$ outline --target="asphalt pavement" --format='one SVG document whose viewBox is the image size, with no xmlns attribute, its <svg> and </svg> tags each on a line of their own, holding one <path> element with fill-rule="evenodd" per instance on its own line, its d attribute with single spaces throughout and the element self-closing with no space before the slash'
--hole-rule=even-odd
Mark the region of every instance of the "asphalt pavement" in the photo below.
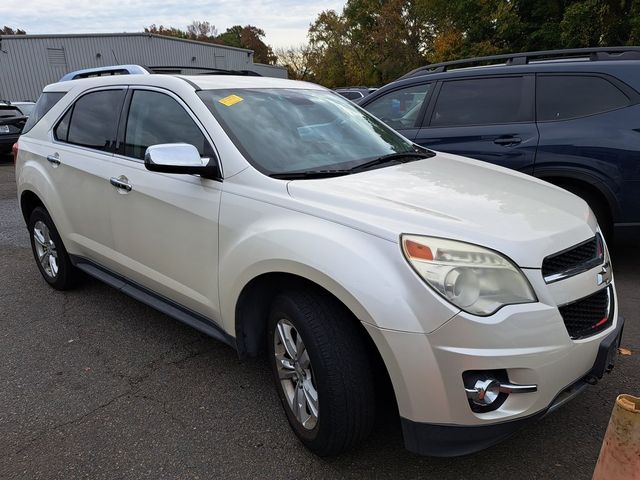
<svg viewBox="0 0 640 480">
<path fill-rule="evenodd" d="M 0 161 L 0 479 L 211 479 L 215 478 L 324 479 L 342 478 L 525 479 L 590 479 L 615 398 L 620 392 L 640 395 L 640 254 L 633 242 L 615 246 L 614 267 L 621 312 L 627 318 L 623 346 L 633 351 L 631 356 L 620 356 L 613 372 L 563 408 L 498 445 L 472 456 L 448 459 L 419 457 L 404 450 L 397 416 L 391 409 L 380 414 L 373 436 L 358 449 L 338 457 L 323 460 L 305 450 L 290 431 L 275 392 L 265 358 L 240 362 L 233 350 L 96 281 L 88 280 L 72 292 L 56 292 L 45 284 L 33 260 L 26 230 L 17 204 L 13 164 L 9 158 Z"/>
</svg>

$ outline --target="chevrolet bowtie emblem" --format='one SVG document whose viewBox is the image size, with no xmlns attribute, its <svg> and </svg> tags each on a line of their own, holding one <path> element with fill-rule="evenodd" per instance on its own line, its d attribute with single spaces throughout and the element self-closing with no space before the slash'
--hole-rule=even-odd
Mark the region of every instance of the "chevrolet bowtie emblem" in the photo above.
<svg viewBox="0 0 640 480">
<path fill-rule="evenodd" d="M 609 261 L 603 265 L 602 269 L 596 276 L 597 285 L 600 286 L 604 284 L 610 284 L 612 277 L 612 272 L 611 267 Z"/>
</svg>

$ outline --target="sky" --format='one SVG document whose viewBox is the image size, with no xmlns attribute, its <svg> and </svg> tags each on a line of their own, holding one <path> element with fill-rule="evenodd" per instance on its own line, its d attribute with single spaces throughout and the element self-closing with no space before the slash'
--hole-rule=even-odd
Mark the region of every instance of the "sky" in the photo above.
<svg viewBox="0 0 640 480">
<path fill-rule="evenodd" d="M 152 24 L 177 27 L 183 29 L 194 20 L 208 21 L 216 27 L 220 33 L 232 25 L 254 25 L 263 29 L 266 34 L 266 43 L 275 48 L 300 45 L 305 42 L 309 25 L 321 11 L 332 9 L 341 12 L 345 0 L 243 0 L 223 0 L 213 1 L 192 0 L 185 2 L 174 0 L 143 0 L 131 2 L 124 2 L 113 0 L 0 0 L 0 26 L 25 29 L 29 34 L 134 32 L 143 31 L 144 27 Z"/>
</svg>

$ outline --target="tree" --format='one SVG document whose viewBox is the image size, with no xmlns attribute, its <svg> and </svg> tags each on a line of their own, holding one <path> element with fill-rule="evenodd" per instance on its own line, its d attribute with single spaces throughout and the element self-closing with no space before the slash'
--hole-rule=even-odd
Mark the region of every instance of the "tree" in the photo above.
<svg viewBox="0 0 640 480">
<path fill-rule="evenodd" d="M 4 26 L 4 27 L 0 29 L 0 35 L 25 35 L 27 31 L 18 28 L 14 30 L 13 28 L 6 26 Z"/>
<path fill-rule="evenodd" d="M 212 42 L 216 38 L 218 34 L 217 30 L 214 25 L 211 24 L 207 21 L 194 21 L 187 26 L 187 33 L 190 39 L 208 42 Z"/>
<path fill-rule="evenodd" d="M 261 63 L 272 64 L 276 62 L 277 58 L 272 49 L 272 47 L 264 43 L 265 31 L 259 28 L 251 25 L 247 25 L 243 27 L 238 24 L 229 28 L 223 33 L 219 35 L 216 39 L 219 43 L 230 46 L 249 49 L 254 51 L 254 61 Z"/>
<path fill-rule="evenodd" d="M 313 75 L 310 68 L 309 59 L 310 49 L 307 44 L 302 44 L 304 45 L 293 46 L 285 48 L 280 48 L 276 49 L 275 54 L 279 64 L 286 66 L 288 72 L 288 76 L 290 79 L 307 81 L 313 81 Z"/>
</svg>

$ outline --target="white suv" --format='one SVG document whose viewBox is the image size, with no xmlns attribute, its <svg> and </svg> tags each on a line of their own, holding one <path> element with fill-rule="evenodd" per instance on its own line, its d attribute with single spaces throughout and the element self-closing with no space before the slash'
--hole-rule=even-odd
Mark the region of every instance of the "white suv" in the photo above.
<svg viewBox="0 0 640 480">
<path fill-rule="evenodd" d="M 550 412 L 611 369 L 622 330 L 608 254 L 592 212 L 581 199 L 548 183 L 483 162 L 421 149 L 333 91 L 308 83 L 268 78 L 233 76 L 181 76 L 136 74 L 63 81 L 46 87 L 18 143 L 16 168 L 19 202 L 30 232 L 35 259 L 45 280 L 56 289 L 69 289 L 82 271 L 234 347 L 242 358 L 267 352 L 277 389 L 292 429 L 305 445 L 320 456 L 340 453 L 363 439 L 371 431 L 375 414 L 377 383 L 391 379 L 407 448 L 420 454 L 451 456 L 473 452 L 498 442 L 529 421 Z"/>
</svg>

